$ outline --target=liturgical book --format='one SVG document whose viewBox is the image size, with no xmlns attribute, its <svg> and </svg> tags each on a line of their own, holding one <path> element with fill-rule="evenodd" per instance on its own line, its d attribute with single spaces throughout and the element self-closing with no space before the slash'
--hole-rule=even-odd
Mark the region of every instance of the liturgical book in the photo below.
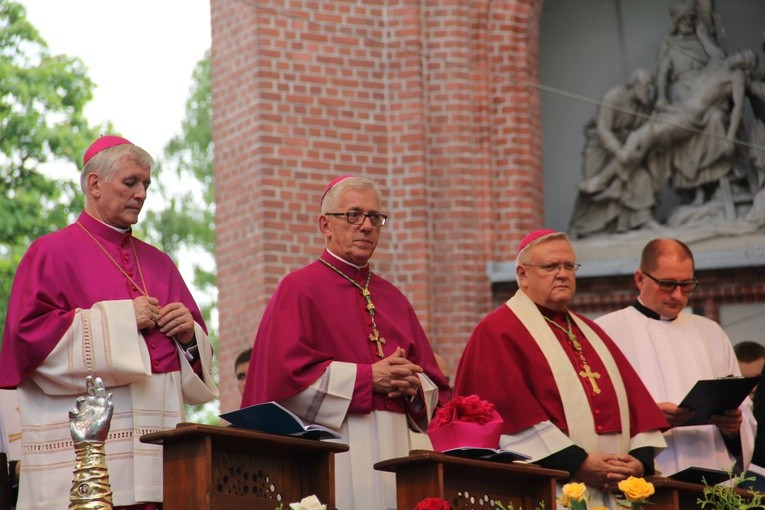
<svg viewBox="0 0 765 510">
<path fill-rule="evenodd" d="M 730 377 L 698 381 L 678 406 L 695 410 L 694 416 L 682 426 L 707 424 L 711 415 L 720 414 L 724 411 L 738 408 L 760 379 L 760 376 L 750 377 Z"/>
<path fill-rule="evenodd" d="M 289 435 L 312 439 L 342 439 L 340 434 L 328 428 L 318 424 L 306 424 L 296 415 L 276 402 L 272 401 L 247 407 L 219 415 L 235 427 L 282 435 Z"/>
<path fill-rule="evenodd" d="M 528 461 L 531 457 L 521 453 L 507 450 L 475 447 L 460 447 L 444 450 L 442 453 L 453 456 L 459 457 L 494 461 L 497 462 L 505 462 Z"/>
</svg>

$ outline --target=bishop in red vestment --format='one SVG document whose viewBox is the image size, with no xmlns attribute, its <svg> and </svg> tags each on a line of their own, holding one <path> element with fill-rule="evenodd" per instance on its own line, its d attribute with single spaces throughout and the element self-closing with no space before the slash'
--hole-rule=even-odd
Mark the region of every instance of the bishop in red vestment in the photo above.
<svg viewBox="0 0 765 510">
<path fill-rule="evenodd" d="M 114 505 L 118 508 L 140 504 L 139 508 L 156 508 L 162 500 L 162 446 L 140 443 L 141 434 L 173 427 L 184 418 L 183 403 L 202 403 L 218 395 L 210 374 L 212 351 L 202 316 L 176 266 L 168 256 L 152 246 L 133 237 L 131 229 L 145 201 L 153 160 L 148 153 L 123 138 L 107 135 L 96 140 L 85 155 L 81 181 L 86 195 L 86 207 L 75 223 L 34 241 L 23 257 L 14 278 L 0 352 L 0 388 L 18 388 L 22 435 L 19 510 L 67 510 L 75 460 L 73 445 L 67 413 L 86 389 L 86 375 L 100 376 L 112 395 L 115 409 L 105 446 Z"/>
<path fill-rule="evenodd" d="M 585 482 L 591 489 L 590 503 L 616 507 L 612 497 L 603 491 L 626 477 L 653 474 L 653 456 L 666 445 L 659 430 L 669 425 L 626 359 L 604 332 L 591 321 L 566 308 L 574 295 L 576 263 L 572 246 L 563 233 L 541 229 L 528 235 L 522 243 L 516 263 L 519 291 L 507 303 L 487 315 L 476 327 L 463 353 L 456 373 L 455 394 L 475 394 L 493 403 L 505 422 L 499 446 L 526 454 L 543 467 L 568 470 L 574 479 Z"/>
<path fill-rule="evenodd" d="M 373 465 L 376 461 L 407 455 L 410 449 L 429 446 L 424 430 L 436 405 L 450 396 L 448 383 L 438 367 L 427 338 L 408 300 L 395 286 L 371 270 L 368 261 L 373 253 L 386 218 L 381 212 L 379 194 L 373 180 L 347 176 L 330 184 L 323 198 L 319 226 L 327 241 L 327 248 L 318 260 L 284 277 L 267 306 L 256 336 L 241 406 L 276 400 L 303 418 L 340 431 L 351 451 L 335 456 L 336 506 L 343 509 L 388 509 L 396 506 L 395 480 L 392 474 L 375 471 Z"/>
</svg>

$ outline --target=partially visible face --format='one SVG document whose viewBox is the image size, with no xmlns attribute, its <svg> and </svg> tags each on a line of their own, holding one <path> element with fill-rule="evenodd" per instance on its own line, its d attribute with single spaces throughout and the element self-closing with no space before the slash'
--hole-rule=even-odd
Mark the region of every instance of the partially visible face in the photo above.
<svg viewBox="0 0 765 510">
<path fill-rule="evenodd" d="M 688 304 L 690 293 L 683 293 L 678 285 L 672 292 L 663 291 L 656 282 L 647 276 L 639 269 L 635 274 L 636 285 L 640 291 L 640 298 L 643 304 L 663 317 L 670 318 L 675 318 Z M 655 279 L 662 280 L 689 281 L 694 278 L 693 261 L 689 258 L 682 259 L 678 253 L 667 253 L 658 257 L 656 268 L 649 272 Z"/>
<path fill-rule="evenodd" d="M 696 18 L 695 14 L 690 12 L 686 12 L 681 14 L 677 17 L 676 22 L 677 31 L 683 35 L 690 35 L 695 33 Z"/>
<path fill-rule="evenodd" d="M 553 239 L 548 241 L 543 241 L 531 248 L 525 261 L 526 265 L 521 264 L 517 269 L 519 286 L 535 303 L 551 310 L 562 311 L 573 298 L 576 290 L 575 272 L 566 270 L 562 267 L 550 272 L 535 266 L 553 264 L 576 264 L 575 253 L 570 243 L 564 239 Z"/>
<path fill-rule="evenodd" d="M 355 225 L 349 224 L 344 216 L 329 216 L 321 215 L 319 219 L 320 228 L 327 241 L 327 247 L 336 255 L 356 265 L 361 266 L 365 265 L 374 252 L 378 243 L 380 234 L 380 227 L 373 227 L 369 219 L 365 217 L 362 223 Z M 379 201 L 375 192 L 371 189 L 360 190 L 349 189 L 340 196 L 334 211 L 328 211 L 344 213 L 350 211 L 357 211 L 365 213 L 381 213 Z"/>
<path fill-rule="evenodd" d="M 87 177 L 88 189 L 91 196 L 86 205 L 86 211 L 95 218 L 109 225 L 122 228 L 128 227 L 136 223 L 147 196 L 147 190 L 151 182 L 150 170 L 142 168 L 130 159 L 122 159 L 117 164 L 110 178 L 106 180 L 100 175 L 92 173 Z"/>
<path fill-rule="evenodd" d="M 762 372 L 763 367 L 765 364 L 765 359 L 761 358 L 750 362 L 742 361 L 738 362 L 741 372 L 742 376 L 747 377 L 751 377 L 760 376 Z"/>
<path fill-rule="evenodd" d="M 235 368 L 235 373 L 237 381 L 237 385 L 240 395 L 243 394 L 247 373 L 249 367 L 250 361 L 246 361 L 238 364 Z"/>
</svg>

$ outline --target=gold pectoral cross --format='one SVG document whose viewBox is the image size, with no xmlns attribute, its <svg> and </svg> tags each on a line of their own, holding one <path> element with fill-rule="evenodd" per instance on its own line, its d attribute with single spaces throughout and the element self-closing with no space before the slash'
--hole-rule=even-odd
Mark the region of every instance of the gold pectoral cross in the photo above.
<svg viewBox="0 0 765 510">
<path fill-rule="evenodd" d="M 593 372 L 588 364 L 584 363 L 583 366 L 583 370 L 578 373 L 583 378 L 589 379 L 592 389 L 595 394 L 600 394 L 601 390 L 597 384 L 596 379 L 599 379 L 601 376 L 598 372 Z"/>
<path fill-rule="evenodd" d="M 369 336 L 370 342 L 373 342 L 377 344 L 378 354 L 378 358 L 383 359 L 384 357 L 384 353 L 382 349 L 382 344 L 386 343 L 385 339 L 379 335 L 379 331 L 373 327 L 372 332 Z"/>
</svg>

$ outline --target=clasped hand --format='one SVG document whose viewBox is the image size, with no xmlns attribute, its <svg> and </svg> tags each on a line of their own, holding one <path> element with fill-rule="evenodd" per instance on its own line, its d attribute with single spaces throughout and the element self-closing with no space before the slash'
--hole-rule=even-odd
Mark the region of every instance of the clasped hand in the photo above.
<svg viewBox="0 0 765 510">
<path fill-rule="evenodd" d="M 626 454 L 612 454 L 596 452 L 591 452 L 586 458 L 575 475 L 575 478 L 592 487 L 602 490 L 608 490 L 619 482 L 631 476 L 639 477 L 643 475 L 643 467 L 641 462 L 633 456 Z"/>
<path fill-rule="evenodd" d="M 133 300 L 137 326 L 139 330 L 148 330 L 157 329 L 168 337 L 174 337 L 180 342 L 185 344 L 191 341 L 194 335 L 194 319 L 189 309 L 182 302 L 175 302 L 160 307 L 158 299 L 150 296 L 141 296 Z"/>
<path fill-rule="evenodd" d="M 411 362 L 404 357 L 404 350 L 399 347 L 393 354 L 377 362 L 372 365 L 372 373 L 373 391 L 379 393 L 386 393 L 389 398 L 395 398 L 401 396 L 413 396 L 417 394 L 420 384 L 418 373 L 422 373 L 423 369 L 418 365 Z"/>
</svg>

